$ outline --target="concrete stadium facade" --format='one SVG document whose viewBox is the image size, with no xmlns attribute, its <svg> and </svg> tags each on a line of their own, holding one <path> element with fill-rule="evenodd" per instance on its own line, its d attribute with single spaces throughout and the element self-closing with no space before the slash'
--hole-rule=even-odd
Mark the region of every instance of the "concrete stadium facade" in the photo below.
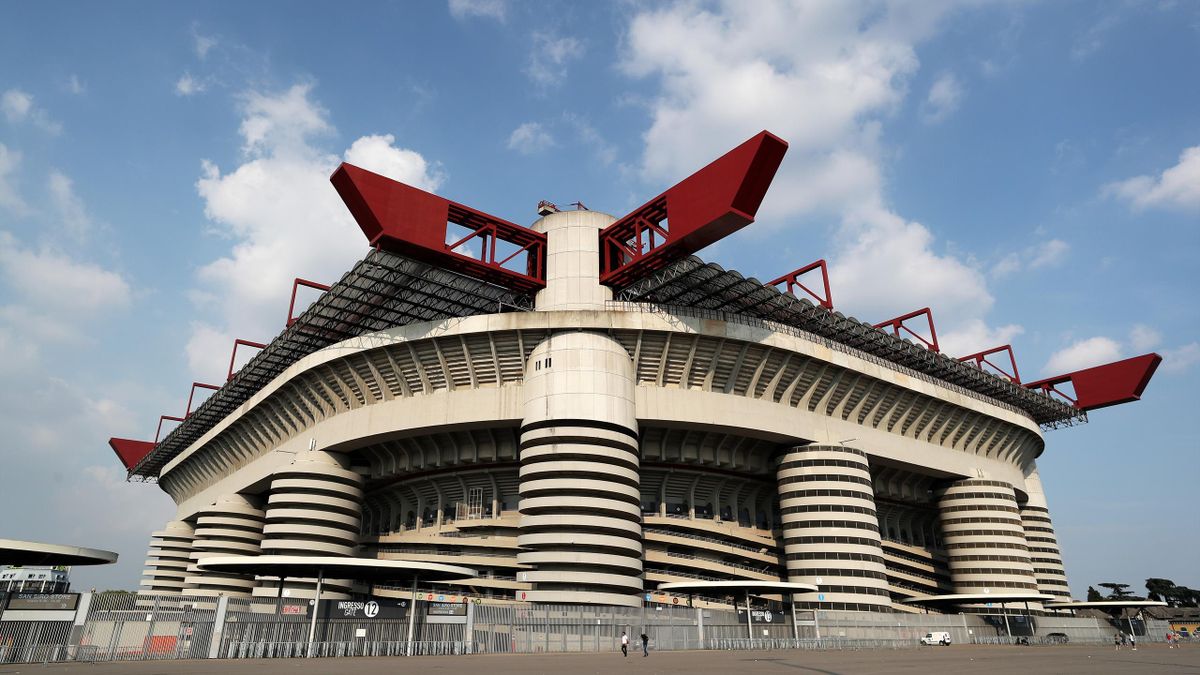
<svg viewBox="0 0 1200 675">
<path fill-rule="evenodd" d="M 661 583 L 696 580 L 773 580 L 816 584 L 820 592 L 795 596 L 801 608 L 915 612 L 903 599 L 957 593 L 1042 593 L 1069 600 L 1067 580 L 1035 461 L 1045 447 L 1040 424 L 1021 408 L 759 317 L 709 313 L 684 301 L 670 307 L 619 301 L 600 279 L 598 232 L 616 220 L 597 211 L 550 212 L 531 227 L 546 236 L 545 283 L 529 309 L 409 323 L 343 340 L 298 359 L 162 466 L 157 483 L 179 505 L 176 515 L 152 540 L 142 583 L 143 591 L 275 596 L 277 583 L 199 570 L 194 563 L 208 555 L 295 553 L 447 562 L 480 570 L 463 592 L 529 601 L 637 605 Z M 284 580 L 291 595 L 311 594 L 312 580 Z M 334 598 L 357 591 L 349 581 L 325 581 Z"/>
</svg>

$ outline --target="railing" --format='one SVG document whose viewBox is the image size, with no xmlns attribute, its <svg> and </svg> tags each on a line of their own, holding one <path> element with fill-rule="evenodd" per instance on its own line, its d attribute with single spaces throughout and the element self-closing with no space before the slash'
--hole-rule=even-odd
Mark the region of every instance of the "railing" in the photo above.
<svg viewBox="0 0 1200 675">
<path fill-rule="evenodd" d="M 757 553 L 763 548 L 771 548 L 775 544 L 767 544 L 757 547 L 736 543 L 732 543 L 725 540 L 682 532 L 657 528 L 643 528 L 644 534 L 660 534 L 666 536 L 673 536 L 687 538 L 708 543 L 712 543 L 737 549 L 749 551 Z"/>
<path fill-rule="evenodd" d="M 305 641 L 273 642 L 230 642 L 223 657 L 233 659 L 247 658 L 254 659 L 285 658 L 328 658 L 374 656 L 409 656 L 465 655 L 477 651 L 475 643 L 467 641 L 377 641 L 358 640 L 352 641 L 317 642 L 309 643 Z"/>
<path fill-rule="evenodd" d="M 711 650 L 832 650 L 893 649 L 907 649 L 919 647 L 919 641 L 911 639 L 859 639 L 837 638 L 800 639 L 788 638 L 766 638 L 762 639 L 736 638 L 715 638 L 705 640 L 703 648 Z"/>
</svg>

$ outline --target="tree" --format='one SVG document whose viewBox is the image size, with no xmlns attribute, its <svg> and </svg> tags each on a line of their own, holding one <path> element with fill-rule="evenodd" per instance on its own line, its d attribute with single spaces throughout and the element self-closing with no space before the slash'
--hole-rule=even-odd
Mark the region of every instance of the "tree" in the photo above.
<svg viewBox="0 0 1200 675">
<path fill-rule="evenodd" d="M 1087 590 L 1087 602 L 1096 602 L 1103 601 L 1103 597 L 1100 592 L 1093 587 L 1089 586 Z"/>
<path fill-rule="evenodd" d="M 1172 596 L 1172 592 L 1176 587 L 1175 583 L 1169 579 L 1157 578 L 1149 578 L 1145 580 L 1145 585 L 1148 592 L 1148 599 L 1154 601 L 1161 601 Z M 1175 603 L 1168 599 L 1168 603 L 1174 605 Z"/>
<path fill-rule="evenodd" d="M 1101 587 L 1109 589 L 1110 593 L 1106 599 L 1112 601 L 1141 600 L 1142 598 L 1132 595 L 1128 591 L 1131 585 L 1111 582 L 1097 584 Z"/>
</svg>

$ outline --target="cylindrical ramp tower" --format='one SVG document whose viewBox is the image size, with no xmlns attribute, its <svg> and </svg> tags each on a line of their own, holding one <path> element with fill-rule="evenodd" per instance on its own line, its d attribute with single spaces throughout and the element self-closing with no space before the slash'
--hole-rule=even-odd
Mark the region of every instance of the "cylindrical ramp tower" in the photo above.
<svg viewBox="0 0 1200 675">
<path fill-rule="evenodd" d="M 524 412 L 520 450 L 520 525 L 518 562 L 533 568 L 518 577 L 534 586 L 527 596 L 530 601 L 641 606 L 642 543 L 639 479 L 639 449 L 632 362 L 624 347 L 604 334 L 585 332 L 552 334 L 532 351 L 524 384 Z"/>
<path fill-rule="evenodd" d="M 186 580 L 194 533 L 193 525 L 185 521 L 169 521 L 162 530 L 153 532 L 151 542 L 144 565 L 143 579 L 140 583 L 139 593 L 151 594 L 156 593 L 179 593 L 190 592 L 190 587 Z"/>
<path fill-rule="evenodd" d="M 1038 472 L 1034 470 L 1026 479 L 1027 502 L 1020 506 L 1020 514 L 1039 592 L 1045 594 L 1057 596 L 1058 601 L 1070 602 L 1071 596 L 1060 549 L 1050 516 L 1047 503 Z"/>
<path fill-rule="evenodd" d="M 250 596 L 255 584 L 253 576 L 199 570 L 198 563 L 205 558 L 216 556 L 251 556 L 260 554 L 265 513 L 251 498 L 239 494 L 223 495 L 212 505 L 201 510 L 198 514 L 187 580 L 188 586 L 193 586 L 195 595 L 213 595 Z"/>
<path fill-rule="evenodd" d="M 1005 593 L 1034 593 L 1038 591 L 1014 487 L 1006 482 L 981 479 L 963 479 L 937 490 L 940 523 L 943 542 L 948 554 L 948 565 L 955 592 L 960 594 Z"/>
<path fill-rule="evenodd" d="M 364 492 L 362 476 L 349 468 L 349 458 L 339 453 L 310 451 L 299 454 L 294 462 L 277 470 L 272 479 L 266 512 L 266 521 L 261 549 L 263 555 L 353 556 L 358 545 Z M 323 588 L 323 596 L 332 599 L 348 599 L 351 588 L 351 581 L 326 579 Z M 315 592 L 315 579 L 285 583 L 284 589 L 291 597 L 311 597 Z M 254 595 L 274 595 L 274 589 L 259 587 Z"/>
<path fill-rule="evenodd" d="M 799 607 L 857 611 L 888 611 L 891 605 L 868 461 L 862 450 L 837 446 L 811 445 L 792 449 L 780 457 L 777 474 L 782 534 L 789 582 L 811 583 L 818 586 L 819 592 L 798 594 L 794 598 Z"/>
</svg>

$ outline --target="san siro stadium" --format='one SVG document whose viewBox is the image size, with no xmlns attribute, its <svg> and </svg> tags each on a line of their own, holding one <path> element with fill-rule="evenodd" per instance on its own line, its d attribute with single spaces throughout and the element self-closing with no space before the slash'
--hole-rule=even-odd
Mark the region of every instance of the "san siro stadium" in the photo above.
<svg viewBox="0 0 1200 675">
<path fill-rule="evenodd" d="M 985 596 L 1032 599 L 1033 614 L 1047 601 L 1071 598 L 1036 460 L 1046 449 L 1044 431 L 1085 422 L 1088 411 L 1138 399 L 1161 359 L 1154 353 L 1037 382 L 1022 382 L 1008 345 L 960 358 L 940 353 L 930 309 L 879 322 L 864 322 L 836 312 L 823 260 L 764 284 L 692 254 L 753 221 L 788 144 L 764 131 L 624 217 L 541 203 L 538 221 L 522 226 L 345 164 L 330 179 L 370 243 L 369 253 L 334 284 L 296 280 L 323 293 L 269 342 L 236 341 L 255 355 L 222 384 L 194 383 L 214 392 L 156 441 L 110 440 L 132 479 L 155 483 L 177 503 L 175 518 L 153 533 L 140 590 L 146 593 L 243 596 L 312 597 L 314 579 L 272 579 L 201 567 L 210 556 L 318 556 L 450 563 L 475 569 L 479 576 L 444 587 L 465 595 L 514 602 L 640 606 L 680 595 L 663 589 L 728 582 L 793 582 L 817 588 L 791 597 L 798 608 L 872 612 L 983 611 Z M 325 597 L 348 599 L 366 590 L 352 579 L 324 579 Z M 721 593 L 694 591 L 696 602 Z"/>
</svg>

